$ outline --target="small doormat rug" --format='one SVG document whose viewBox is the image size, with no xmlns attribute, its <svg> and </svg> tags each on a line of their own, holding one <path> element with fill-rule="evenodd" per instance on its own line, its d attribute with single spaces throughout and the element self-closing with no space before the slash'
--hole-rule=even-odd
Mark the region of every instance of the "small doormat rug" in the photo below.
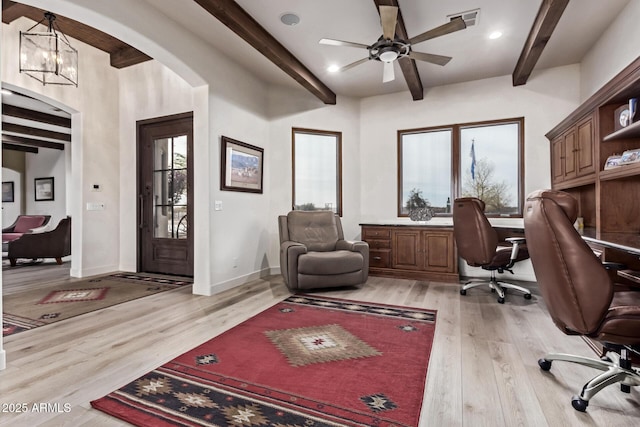
<svg viewBox="0 0 640 427">
<path fill-rule="evenodd" d="M 67 283 L 48 288 L 13 294 L 4 297 L 3 302 L 4 311 L 3 316 L 3 336 L 7 336 L 97 310 L 168 290 L 191 284 L 191 280 L 178 280 L 134 273 L 116 273 L 110 275 Z"/>
<path fill-rule="evenodd" d="M 418 426 L 419 417 L 435 326 L 436 311 L 304 295 L 290 297 L 235 327 L 152 371 L 102 398 L 91 402 L 93 407 L 137 426 L 332 426 Z"/>
</svg>

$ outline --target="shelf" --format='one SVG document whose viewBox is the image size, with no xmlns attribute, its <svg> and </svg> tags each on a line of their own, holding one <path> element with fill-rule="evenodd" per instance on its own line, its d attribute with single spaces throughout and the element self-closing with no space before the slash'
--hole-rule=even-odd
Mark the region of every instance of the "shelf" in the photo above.
<svg viewBox="0 0 640 427">
<path fill-rule="evenodd" d="M 599 177 L 601 181 L 607 180 L 611 180 L 623 178 L 636 176 L 640 176 L 640 163 L 633 163 L 620 166 L 612 169 L 604 170 L 600 172 Z"/>
<path fill-rule="evenodd" d="M 620 276 L 632 281 L 636 283 L 640 283 L 640 271 L 632 270 L 620 270 L 616 273 Z"/>
<path fill-rule="evenodd" d="M 640 137 L 640 120 L 627 126 L 604 137 L 602 141 L 608 141 L 620 139 L 627 139 L 636 138 Z"/>
</svg>

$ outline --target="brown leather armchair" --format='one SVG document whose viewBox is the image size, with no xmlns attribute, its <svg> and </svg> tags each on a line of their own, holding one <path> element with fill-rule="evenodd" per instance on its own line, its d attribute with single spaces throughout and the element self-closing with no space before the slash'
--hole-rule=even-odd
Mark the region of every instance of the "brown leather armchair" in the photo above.
<svg viewBox="0 0 640 427">
<path fill-rule="evenodd" d="M 498 303 L 505 303 L 505 289 L 511 289 L 523 292 L 525 299 L 531 299 L 531 292 L 526 288 L 510 283 L 496 280 L 496 272 L 501 273 L 508 271 L 513 274 L 512 268 L 515 263 L 529 258 L 524 238 L 520 237 L 507 238 L 505 242 L 499 242 L 497 231 L 493 228 L 484 213 L 485 203 L 477 198 L 468 197 L 455 199 L 453 211 L 454 235 L 459 256 L 465 260 L 469 266 L 479 267 L 490 272 L 490 277 L 489 281 L 477 279 L 473 279 L 466 282 L 460 291 L 460 295 L 466 295 L 466 291 L 471 288 L 483 285 L 487 285 L 498 294 Z"/>
<path fill-rule="evenodd" d="M 359 285 L 367 281 L 369 265 L 369 247 L 367 243 L 361 241 L 353 242 L 344 240 L 343 230 L 339 216 L 330 211 L 293 211 L 286 215 L 279 216 L 280 256 L 280 268 L 286 284 L 290 290 L 350 286 Z"/>
<path fill-rule="evenodd" d="M 558 353 L 547 354 L 537 362 L 542 370 L 548 371 L 555 360 L 576 363 L 597 369 L 603 372 L 585 384 L 579 396 L 572 397 L 572 406 L 579 411 L 585 411 L 591 398 L 606 386 L 619 382 L 623 392 L 630 392 L 630 386 L 640 385 L 640 369 L 632 367 L 630 357 L 632 353 L 637 355 L 640 350 L 640 292 L 623 290 L 614 292 L 614 285 L 605 267 L 573 226 L 578 214 L 578 204 L 575 198 L 567 193 L 549 190 L 540 190 L 530 194 L 526 200 L 524 216 L 525 233 L 532 263 L 541 293 L 553 322 L 564 334 L 586 336 L 603 344 L 605 353 L 601 359 Z"/>
<path fill-rule="evenodd" d="M 15 266 L 18 258 L 27 258 L 31 259 L 44 258 L 55 258 L 58 264 L 62 264 L 62 257 L 67 256 L 71 254 L 71 218 L 68 217 L 61 220 L 55 229 L 47 232 L 29 234 L 25 234 L 15 240 L 8 242 L 8 256 L 11 266 Z"/>
</svg>

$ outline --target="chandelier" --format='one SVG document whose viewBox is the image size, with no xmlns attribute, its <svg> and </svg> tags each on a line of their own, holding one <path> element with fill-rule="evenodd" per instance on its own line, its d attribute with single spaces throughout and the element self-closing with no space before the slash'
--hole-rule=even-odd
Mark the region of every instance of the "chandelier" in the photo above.
<svg viewBox="0 0 640 427">
<path fill-rule="evenodd" d="M 78 86 L 78 51 L 71 46 L 67 38 L 54 23 L 56 16 L 50 12 L 46 12 L 43 19 L 25 32 L 20 31 L 20 72 L 28 75 L 45 85 L 49 84 Z M 46 19 L 48 23 L 48 30 L 44 32 L 31 31 L 39 25 L 43 24 Z"/>
</svg>

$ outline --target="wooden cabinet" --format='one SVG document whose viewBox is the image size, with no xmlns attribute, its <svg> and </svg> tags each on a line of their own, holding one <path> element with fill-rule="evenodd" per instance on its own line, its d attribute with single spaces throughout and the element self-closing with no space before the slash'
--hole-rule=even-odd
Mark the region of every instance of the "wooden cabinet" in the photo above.
<svg viewBox="0 0 640 427">
<path fill-rule="evenodd" d="M 552 187 L 570 193 L 579 201 L 579 215 L 584 218 L 585 234 L 594 238 L 633 247 L 640 248 L 640 169 L 640 162 L 604 170 L 608 156 L 622 154 L 625 150 L 640 149 L 640 120 L 617 131 L 615 112 L 620 106 L 627 104 L 630 98 L 640 98 L 640 57 L 623 70 L 550 131 L 546 135 L 550 142 Z"/>
<path fill-rule="evenodd" d="M 552 183 L 557 184 L 566 181 L 595 174 L 596 166 L 594 148 L 594 136 L 593 115 L 589 115 L 571 126 L 570 126 L 559 135 L 555 137 L 551 140 L 551 163 Z"/>
<path fill-rule="evenodd" d="M 362 224 L 362 238 L 370 244 L 370 274 L 425 280 L 458 281 L 458 265 L 452 227 L 384 225 L 372 225 Z"/>
</svg>

